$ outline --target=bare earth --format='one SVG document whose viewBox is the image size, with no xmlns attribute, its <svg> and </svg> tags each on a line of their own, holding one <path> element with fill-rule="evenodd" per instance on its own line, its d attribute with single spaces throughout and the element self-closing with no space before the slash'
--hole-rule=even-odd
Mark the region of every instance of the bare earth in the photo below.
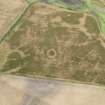
<svg viewBox="0 0 105 105">
<path fill-rule="evenodd" d="M 77 84 L 64 82 L 52 80 L 33 79 L 25 78 L 27 77 L 22 77 L 7 75 L 2 75 L 0 78 L 0 105 L 105 105 L 105 87 L 94 86 L 81 84 Z"/>
<path fill-rule="evenodd" d="M 13 20 L 15 20 L 16 16 L 18 16 L 22 11 L 25 7 L 26 5 L 25 0 L 0 0 L 0 38 L 4 33 L 5 32 L 6 32 L 11 24 L 12 24 Z"/>
</svg>

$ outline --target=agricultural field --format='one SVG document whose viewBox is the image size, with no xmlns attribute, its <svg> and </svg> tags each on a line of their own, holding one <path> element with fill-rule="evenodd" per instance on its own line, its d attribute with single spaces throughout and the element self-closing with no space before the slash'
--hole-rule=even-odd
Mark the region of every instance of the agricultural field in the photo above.
<svg viewBox="0 0 105 105">
<path fill-rule="evenodd" d="M 24 0 L 7 0 L 9 1 L 4 0 L 0 0 L 0 38 L 7 32 L 9 28 L 13 23 L 13 20 L 14 22 L 16 18 L 20 13 L 21 15 L 21 13 L 24 9 L 26 6 L 26 1 Z"/>
<path fill-rule="evenodd" d="M 87 82 L 105 84 L 104 71 L 105 73 L 105 46 L 104 41 L 101 36 L 100 33 L 100 29 L 96 19 L 94 16 L 89 14 L 90 13 L 85 13 L 73 11 L 63 11 L 60 9 L 54 6 L 49 5 L 44 3 L 38 3 L 30 6 L 30 7 L 18 23 L 10 33 L 9 33 L 5 43 L 2 43 L 2 48 L 6 47 L 6 51 L 0 51 L 1 56 L 2 60 L 1 65 L 2 65 L 1 72 L 6 72 L 6 73 L 22 75 L 33 76 L 33 77 L 37 75 L 41 76 L 57 78 Z"/>
<path fill-rule="evenodd" d="M 105 5 L 104 0 L 8 0 L 8 2 L 0 0 L 0 105 L 100 105 L 105 105 L 105 43 Z"/>
<path fill-rule="evenodd" d="M 95 86 L 83 84 L 72 83 L 68 82 L 64 82 L 53 80 L 29 78 L 20 76 L 6 75 L 1 75 L 0 78 L 0 104 L 3 105 L 40 105 L 104 105 L 105 103 L 105 87 Z"/>
</svg>

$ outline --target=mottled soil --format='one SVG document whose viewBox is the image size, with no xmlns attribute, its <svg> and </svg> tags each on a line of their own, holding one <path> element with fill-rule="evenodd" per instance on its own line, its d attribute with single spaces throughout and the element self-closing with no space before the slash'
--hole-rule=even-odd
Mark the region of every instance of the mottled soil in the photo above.
<svg viewBox="0 0 105 105">
<path fill-rule="evenodd" d="M 1 67 L 1 71 L 4 72 L 15 74 L 24 75 L 31 75 L 33 76 L 38 75 L 42 76 L 73 80 L 84 82 L 89 82 L 96 83 L 105 84 L 105 46 L 104 41 L 101 36 L 100 34 L 100 30 L 96 20 L 93 16 L 88 13 L 83 13 L 71 11 L 67 12 L 60 9 L 56 7 L 45 4 L 35 4 L 30 7 L 30 8 L 10 34 L 8 36 L 7 42 L 2 44 L 2 47 L 6 47 L 8 51 L 0 51 L 1 59 L 2 57 Z"/>
</svg>

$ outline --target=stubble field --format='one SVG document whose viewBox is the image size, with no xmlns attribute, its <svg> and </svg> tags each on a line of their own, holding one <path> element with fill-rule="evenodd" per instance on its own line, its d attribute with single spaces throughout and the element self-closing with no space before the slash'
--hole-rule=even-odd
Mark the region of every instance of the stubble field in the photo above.
<svg viewBox="0 0 105 105">
<path fill-rule="evenodd" d="M 26 1 L 24 0 L 7 0 L 9 1 L 4 0 L 0 0 L 0 38 L 7 32 L 15 20 L 18 15 L 21 14 L 21 13 L 24 9 L 26 5 Z"/>
</svg>

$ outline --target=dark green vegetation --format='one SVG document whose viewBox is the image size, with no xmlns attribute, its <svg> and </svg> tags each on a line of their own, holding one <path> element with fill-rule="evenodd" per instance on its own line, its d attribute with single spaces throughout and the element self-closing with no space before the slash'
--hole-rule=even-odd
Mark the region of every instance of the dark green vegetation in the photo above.
<svg viewBox="0 0 105 105">
<path fill-rule="evenodd" d="M 82 26 L 80 23 L 80 19 L 84 19 L 84 14 L 80 13 L 72 12 L 66 12 L 54 9 L 44 4 L 35 4 L 37 5 L 32 5 L 28 11 L 25 14 L 20 21 L 15 27 L 12 32 L 11 32 L 7 35 L 10 36 L 7 41 L 8 46 L 9 45 L 11 52 L 7 57 L 7 59 L 1 71 L 4 72 L 8 72 L 23 75 L 37 75 L 51 77 L 56 77 L 66 79 L 75 80 L 83 82 L 92 82 L 96 83 L 105 84 L 105 49 L 101 44 L 101 43 L 98 38 L 100 38 L 99 35 L 99 31 L 98 26 L 94 18 L 89 16 L 86 14 L 87 17 L 86 22 L 87 22 L 86 26 Z M 82 30 L 82 28 L 86 28 L 87 32 L 84 30 Z"/>
<path fill-rule="evenodd" d="M 97 21 L 95 19 L 94 20 L 92 16 L 88 16 L 86 17 L 85 26 L 88 32 L 92 34 L 93 33 L 99 34 L 100 32 L 100 30 L 97 24 Z"/>
<path fill-rule="evenodd" d="M 63 14 L 63 12 L 59 15 L 62 16 L 63 20 L 68 23 L 75 25 L 75 24 L 79 24 L 80 23 L 79 19 L 83 17 L 83 14 L 81 13 L 74 13 L 76 12 L 72 13 L 72 11 L 69 16 L 68 13 L 64 12 Z"/>
</svg>

